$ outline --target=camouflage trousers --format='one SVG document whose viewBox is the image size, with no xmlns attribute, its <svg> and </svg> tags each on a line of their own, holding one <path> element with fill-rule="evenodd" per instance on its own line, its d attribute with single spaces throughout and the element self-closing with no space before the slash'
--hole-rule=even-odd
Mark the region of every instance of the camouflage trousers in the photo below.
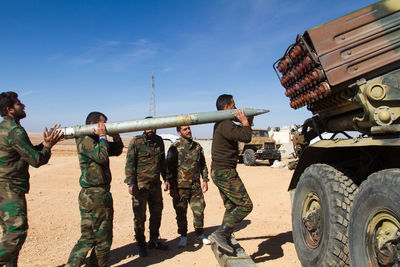
<svg viewBox="0 0 400 267">
<path fill-rule="evenodd" d="M 145 242 L 145 236 L 144 236 L 146 216 L 146 208 L 148 204 L 150 216 L 149 223 L 150 239 L 155 240 L 159 238 L 159 230 L 160 226 L 163 207 L 163 202 L 161 188 L 161 182 L 159 181 L 155 183 L 148 188 L 140 188 L 138 195 L 132 197 L 132 205 L 134 216 L 134 228 L 136 241 L 139 243 Z"/>
<path fill-rule="evenodd" d="M 102 188 L 92 187 L 94 188 L 84 188 L 80 191 L 79 198 L 79 206 L 81 217 L 81 236 L 72 250 L 67 263 L 65 266 L 81 266 L 84 262 L 86 256 L 90 249 L 92 249 L 89 261 L 90 261 L 90 266 L 107 266 L 113 235 L 112 231 L 113 221 L 113 201 L 111 193 L 109 191 Z"/>
<path fill-rule="evenodd" d="M 224 216 L 223 220 L 228 227 L 233 227 L 239 224 L 253 209 L 253 205 L 244 185 L 239 176 L 236 169 L 222 169 L 218 170 L 211 170 L 211 176 L 214 183 L 218 188 L 226 210 Z"/>
<path fill-rule="evenodd" d="M 195 229 L 196 235 L 201 235 L 204 231 L 203 227 L 204 219 L 204 210 L 206 205 L 200 184 L 196 184 L 191 188 L 177 188 L 177 196 L 173 198 L 173 205 L 176 212 L 176 216 L 178 228 L 178 234 L 185 236 L 187 235 L 188 226 L 187 219 L 187 209 L 189 204 L 193 213 L 193 225 Z"/>
<path fill-rule="evenodd" d="M 1 266 L 9 262 L 15 264 L 12 266 L 17 266 L 17 263 L 19 252 L 26 238 L 28 229 L 27 214 L 27 208 L 25 194 L 17 190 L 10 184 L 1 183 L 0 186 L 0 222 L 3 233 L 0 245 L 0 266 Z"/>
</svg>

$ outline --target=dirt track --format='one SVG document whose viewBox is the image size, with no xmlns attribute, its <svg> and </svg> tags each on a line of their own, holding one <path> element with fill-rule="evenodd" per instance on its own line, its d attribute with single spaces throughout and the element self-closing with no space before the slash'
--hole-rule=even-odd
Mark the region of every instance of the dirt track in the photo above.
<svg viewBox="0 0 400 267">
<path fill-rule="evenodd" d="M 29 230 L 27 239 L 20 254 L 20 266 L 59 266 L 65 263 L 70 251 L 80 235 L 80 219 L 77 199 L 80 188 L 78 182 L 80 172 L 76 156 L 68 142 L 54 150 L 53 155 L 48 164 L 37 169 L 31 167 L 31 190 L 27 196 L 28 204 Z M 292 172 L 285 168 L 271 168 L 261 162 L 259 166 L 249 167 L 239 164 L 238 171 L 254 203 L 253 211 L 240 226 L 241 230 L 235 233 L 241 245 L 259 266 L 300 266 L 294 247 L 291 234 L 290 200 L 287 188 Z M 178 237 L 175 215 L 170 196 L 164 192 L 164 204 L 163 217 L 160 232 L 162 237 L 170 247 L 169 252 L 162 252 L 150 250 L 149 257 L 143 259 L 138 257 L 134 241 L 133 228 L 133 216 L 131 208 L 131 199 L 127 191 L 127 186 L 123 183 L 124 175 L 125 153 L 119 157 L 112 157 L 111 164 L 113 179 L 111 190 L 114 200 L 114 236 L 110 260 L 110 266 L 146 266 L 150 265 L 161 266 L 219 266 L 209 246 L 200 247 L 192 242 L 194 238 L 191 213 L 188 213 L 189 231 L 189 242 L 186 248 L 177 248 Z M 209 191 L 204 195 L 207 206 L 205 212 L 205 222 L 206 234 L 210 234 L 220 223 L 224 210 L 222 202 L 216 187 L 210 182 Z"/>
</svg>

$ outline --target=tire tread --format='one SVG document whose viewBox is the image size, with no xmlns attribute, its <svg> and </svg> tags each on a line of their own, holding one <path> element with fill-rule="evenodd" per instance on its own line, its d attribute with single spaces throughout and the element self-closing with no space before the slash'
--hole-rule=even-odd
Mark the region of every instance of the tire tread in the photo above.
<svg viewBox="0 0 400 267">
<path fill-rule="evenodd" d="M 350 215 L 349 214 L 355 192 L 357 191 L 357 187 L 345 172 L 336 167 L 325 164 L 313 164 L 304 171 L 300 179 L 301 180 L 303 176 L 312 176 L 319 177 L 325 185 L 327 198 L 331 210 L 330 213 L 330 229 L 326 255 L 324 255 L 320 266 L 349 266 L 350 258 L 349 259 L 348 238 L 348 233 L 347 228 L 349 224 Z"/>
<path fill-rule="evenodd" d="M 366 240 L 360 240 L 360 228 L 362 230 L 369 219 L 366 219 L 370 216 L 369 212 L 378 208 L 383 210 L 397 208 L 399 205 L 400 193 L 400 168 L 393 168 L 391 169 L 386 169 L 378 171 L 368 176 L 367 180 L 363 181 L 358 189 L 358 191 L 354 198 L 353 205 L 351 212 L 351 219 L 349 223 L 349 235 L 352 239 L 349 246 L 351 262 L 352 266 L 364 266 L 368 264 L 370 259 L 361 255 L 366 252 L 359 250 L 366 247 L 364 243 Z M 376 201 L 371 200 L 373 204 L 372 205 L 364 204 L 372 198 Z M 399 208 L 396 215 L 400 216 Z M 366 216 L 358 217 L 361 214 Z M 391 208 L 390 204 L 394 204 Z M 361 247 L 359 243 L 363 244 Z"/>
</svg>

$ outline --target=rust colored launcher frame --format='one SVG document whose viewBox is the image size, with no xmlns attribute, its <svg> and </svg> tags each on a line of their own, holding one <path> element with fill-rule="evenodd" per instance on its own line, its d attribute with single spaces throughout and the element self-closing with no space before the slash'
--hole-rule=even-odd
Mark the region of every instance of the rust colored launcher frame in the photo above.
<svg viewBox="0 0 400 267">
<path fill-rule="evenodd" d="M 331 94 L 331 90 L 326 78 L 325 74 L 318 59 L 311 50 L 301 35 L 298 35 L 296 42 L 289 47 L 282 58 L 275 62 L 273 66 L 282 85 L 286 90 L 285 95 L 290 98 L 290 106 L 295 109 L 310 105 L 326 98 Z"/>
</svg>

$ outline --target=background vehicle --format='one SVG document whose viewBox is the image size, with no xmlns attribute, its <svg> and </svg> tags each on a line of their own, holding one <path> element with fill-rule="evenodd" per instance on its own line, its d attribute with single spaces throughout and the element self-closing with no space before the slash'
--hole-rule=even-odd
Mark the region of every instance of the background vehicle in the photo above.
<svg viewBox="0 0 400 267">
<path fill-rule="evenodd" d="M 315 115 L 304 122 L 301 132 L 296 136 L 296 151 L 299 157 L 289 188 L 293 197 L 292 216 L 293 238 L 298 256 L 303 266 L 400 266 L 400 88 L 400 0 L 384 0 L 309 30 L 298 36 L 295 43 L 289 46 L 284 55 L 273 65 L 290 101 L 290 106 L 295 109 L 305 106 Z M 310 140 L 326 132 L 334 134 L 329 140 L 322 140 L 310 145 Z M 358 131 L 360 136 L 354 137 L 348 135 L 348 131 Z M 337 138 L 337 133 L 342 133 L 347 138 Z"/>
<path fill-rule="evenodd" d="M 281 154 L 278 148 L 280 147 L 276 143 L 274 139 L 269 137 L 268 130 L 256 129 L 252 129 L 252 140 L 248 143 L 239 142 L 239 159 L 242 159 L 244 164 L 248 166 L 255 165 L 257 159 L 264 160 L 269 160 L 271 166 L 275 160 L 281 160 Z"/>
</svg>

